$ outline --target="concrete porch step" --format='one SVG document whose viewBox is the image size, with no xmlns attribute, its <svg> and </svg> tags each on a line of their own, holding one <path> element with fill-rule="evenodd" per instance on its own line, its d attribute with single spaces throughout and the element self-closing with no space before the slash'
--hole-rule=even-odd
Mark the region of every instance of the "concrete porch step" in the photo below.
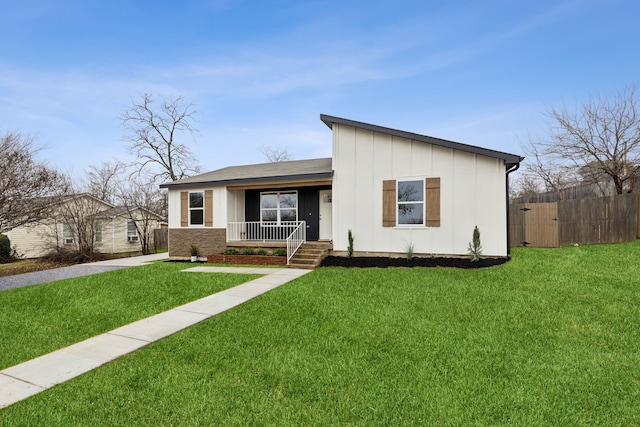
<svg viewBox="0 0 640 427">
<path fill-rule="evenodd" d="M 305 242 L 298 250 L 291 259 L 289 264 L 289 268 L 315 269 L 327 255 L 332 246 L 330 243 L 320 242 Z"/>
</svg>

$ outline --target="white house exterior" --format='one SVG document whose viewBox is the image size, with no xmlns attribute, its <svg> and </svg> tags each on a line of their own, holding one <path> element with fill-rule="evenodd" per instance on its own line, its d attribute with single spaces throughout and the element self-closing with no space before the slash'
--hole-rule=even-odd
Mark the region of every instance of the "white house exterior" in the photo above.
<svg viewBox="0 0 640 427">
<path fill-rule="evenodd" d="M 357 254 L 402 254 L 411 249 L 416 254 L 455 256 L 467 254 L 474 227 L 478 226 L 482 234 L 483 255 L 501 257 L 508 256 L 508 174 L 517 169 L 523 158 L 519 156 L 336 117 L 321 115 L 321 120 L 333 130 L 332 158 L 230 167 L 162 185 L 169 190 L 169 256 L 186 258 L 189 246 L 199 244 L 201 252 L 219 253 L 228 245 L 243 242 L 257 246 L 266 243 L 283 242 L 297 224 L 304 222 L 307 240 L 331 241 L 335 252 L 347 251 L 349 229 L 354 237 L 354 249 Z"/>
</svg>

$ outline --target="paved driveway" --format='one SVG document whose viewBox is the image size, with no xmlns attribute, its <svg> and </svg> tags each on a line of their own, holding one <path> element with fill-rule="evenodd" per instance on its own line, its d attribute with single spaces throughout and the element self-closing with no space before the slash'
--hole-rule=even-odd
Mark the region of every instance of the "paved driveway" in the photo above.
<svg viewBox="0 0 640 427">
<path fill-rule="evenodd" d="M 156 254 L 125 258 L 70 266 L 4 277 L 0 277 L 0 290 L 10 289 L 77 277 L 95 274 L 136 266 L 142 265 L 159 260 L 168 259 L 168 253 Z"/>
</svg>

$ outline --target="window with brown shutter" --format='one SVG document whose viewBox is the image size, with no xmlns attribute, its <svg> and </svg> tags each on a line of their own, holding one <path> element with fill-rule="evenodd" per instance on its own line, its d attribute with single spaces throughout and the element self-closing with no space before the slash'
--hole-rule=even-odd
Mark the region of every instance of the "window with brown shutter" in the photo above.
<svg viewBox="0 0 640 427">
<path fill-rule="evenodd" d="M 391 180 L 383 180 L 383 227 L 408 226 L 423 225 L 429 227 L 440 227 L 440 178 L 424 178 L 424 194 L 423 194 L 421 180 L 405 180 L 401 181 Z M 422 216 L 423 211 L 425 216 Z"/>
</svg>

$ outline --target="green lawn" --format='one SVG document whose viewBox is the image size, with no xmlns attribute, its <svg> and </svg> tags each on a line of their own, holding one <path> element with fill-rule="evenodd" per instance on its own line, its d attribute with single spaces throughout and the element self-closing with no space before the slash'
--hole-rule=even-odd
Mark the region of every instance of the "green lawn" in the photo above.
<svg viewBox="0 0 640 427">
<path fill-rule="evenodd" d="M 9 290 L 0 292 L 0 369 L 5 368 L 121 326 L 253 279 L 260 276 L 235 274 L 209 275 L 180 273 L 181 270 L 192 266 L 186 263 L 155 263 L 155 264 L 44 284 Z"/>
<path fill-rule="evenodd" d="M 356 269 L 322 268 L 225 313 L 71 381 L 0 411 L 0 425 L 434 425 L 640 425 L 640 241 L 627 244 L 583 246 L 556 249 L 514 248 L 512 261 L 500 267 L 478 270 L 434 269 Z"/>
</svg>

